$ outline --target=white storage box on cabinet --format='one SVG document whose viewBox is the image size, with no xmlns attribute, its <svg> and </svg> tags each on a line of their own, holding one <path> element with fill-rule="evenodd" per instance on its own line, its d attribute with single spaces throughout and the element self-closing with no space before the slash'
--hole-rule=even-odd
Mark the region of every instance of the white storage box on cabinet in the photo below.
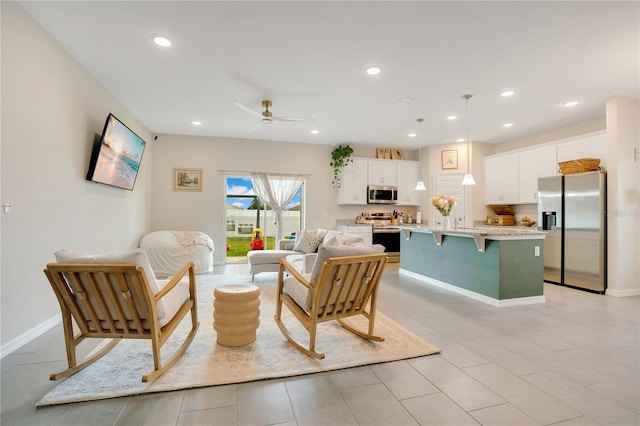
<svg viewBox="0 0 640 426">
<path fill-rule="evenodd" d="M 338 190 L 338 204 L 343 205 L 366 205 L 367 197 L 367 188 L 368 162 L 364 159 L 353 159 L 353 162 L 344 167 L 341 173 L 341 186 Z"/>
<path fill-rule="evenodd" d="M 507 154 L 485 157 L 484 165 L 485 167 L 485 205 L 496 204 L 519 204 L 519 199 L 518 195 L 519 185 L 518 153 Z"/>
</svg>

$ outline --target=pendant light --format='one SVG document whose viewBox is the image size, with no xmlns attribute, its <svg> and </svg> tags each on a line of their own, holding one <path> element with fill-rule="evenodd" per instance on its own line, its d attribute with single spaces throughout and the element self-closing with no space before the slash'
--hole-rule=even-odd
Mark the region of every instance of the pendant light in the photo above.
<svg viewBox="0 0 640 426">
<path fill-rule="evenodd" d="M 466 130 L 467 136 L 466 134 L 467 146 L 467 173 L 460 184 L 464 186 L 475 185 L 476 183 L 470 171 L 470 150 L 469 127 L 469 99 L 474 95 L 470 94 L 466 94 L 461 97 L 466 100 L 466 118 L 467 126 Z"/>
<path fill-rule="evenodd" d="M 419 180 L 416 185 L 415 188 L 416 191 L 426 191 L 426 187 L 423 181 Z M 420 143 L 419 159 L 420 157 L 420 168 L 419 166 L 420 172 L 420 176 L 421 174 L 421 155 L 422 147 Z M 418 123 L 418 128 L 420 128 L 421 124 L 424 120 L 423 118 L 419 118 L 416 120 Z M 420 136 L 420 132 L 418 130 L 418 136 Z"/>
</svg>

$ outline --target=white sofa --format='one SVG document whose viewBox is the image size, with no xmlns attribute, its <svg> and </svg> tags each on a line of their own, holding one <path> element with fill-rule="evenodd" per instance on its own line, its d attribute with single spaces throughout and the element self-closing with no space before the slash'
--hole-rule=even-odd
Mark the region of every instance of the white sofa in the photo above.
<svg viewBox="0 0 640 426">
<path fill-rule="evenodd" d="M 265 272 L 278 272 L 279 268 L 280 259 L 285 258 L 291 263 L 302 273 L 309 273 L 314 263 L 318 246 L 323 244 L 338 245 L 349 245 L 363 242 L 363 238 L 357 235 L 332 230 L 320 229 L 303 231 L 297 234 L 299 239 L 295 240 L 282 240 L 278 241 L 277 250 L 255 250 L 249 251 L 247 255 L 250 266 L 250 270 L 252 281 L 258 273 Z M 302 239 L 304 239 L 307 232 L 316 234 L 318 241 L 312 251 L 309 251 L 312 246 L 301 247 L 305 244 L 297 244 Z"/>
</svg>

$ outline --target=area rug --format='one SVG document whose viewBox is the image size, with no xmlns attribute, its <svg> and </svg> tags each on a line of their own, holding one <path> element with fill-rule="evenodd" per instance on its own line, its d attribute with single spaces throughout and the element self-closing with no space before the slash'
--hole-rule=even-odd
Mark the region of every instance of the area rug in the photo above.
<svg viewBox="0 0 640 426">
<path fill-rule="evenodd" d="M 267 379 L 288 377 L 411 358 L 439 353 L 439 349 L 409 331 L 381 313 L 377 312 L 375 332 L 385 338 L 385 342 L 375 343 L 357 337 L 334 322 L 320 324 L 318 328 L 316 350 L 326 353 L 325 359 L 319 360 L 308 357 L 289 344 L 279 330 L 273 318 L 275 310 L 275 281 L 256 283 L 261 289 L 260 324 L 255 342 L 241 347 L 227 347 L 216 344 L 216 334 L 213 328 L 213 291 L 216 286 L 250 282 L 248 275 L 197 275 L 199 329 L 190 347 L 178 362 L 163 375 L 151 383 L 141 383 L 141 376 L 154 369 L 150 342 L 146 340 L 123 340 L 105 356 L 80 372 L 64 380 L 38 402 L 36 406 L 43 406 L 208 386 L 239 383 Z M 188 315 L 161 350 L 168 358 L 180 344 L 190 328 Z M 283 312 L 283 320 L 292 333 L 302 340 L 309 334 L 285 308 Z M 355 325 L 365 326 L 364 318 L 354 317 L 348 320 Z"/>
</svg>

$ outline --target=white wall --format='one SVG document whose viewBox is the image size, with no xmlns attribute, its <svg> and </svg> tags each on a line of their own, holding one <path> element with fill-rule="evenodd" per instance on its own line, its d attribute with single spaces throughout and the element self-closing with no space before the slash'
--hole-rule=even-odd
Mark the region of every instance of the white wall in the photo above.
<svg viewBox="0 0 640 426">
<path fill-rule="evenodd" d="M 213 239 L 216 250 L 214 254 L 214 264 L 222 264 L 225 260 L 225 242 L 226 216 L 225 179 L 220 170 L 243 172 L 259 171 L 310 174 L 305 188 L 306 198 L 304 203 L 306 223 L 305 228 L 334 228 L 338 219 L 354 218 L 367 207 L 337 206 L 337 192 L 331 185 L 333 170 L 329 165 L 332 146 L 321 145 L 207 137 L 159 135 L 157 140 L 152 142 L 154 146 L 151 230 L 196 230 L 206 233 Z M 172 192 L 172 168 L 199 168 L 203 170 L 203 183 L 202 192 Z"/>
<path fill-rule="evenodd" d="M 640 104 L 638 100 L 620 97 L 612 97 L 607 100 L 607 161 L 608 195 L 608 283 L 607 294 L 618 296 L 640 295 L 640 158 L 634 158 L 635 150 L 640 150 Z"/>
<path fill-rule="evenodd" d="M 85 181 L 94 134 L 101 133 L 107 114 L 111 111 L 144 139 L 150 141 L 150 133 L 14 3 L 2 1 L 1 6 L 1 107 L 2 111 L 1 201 L 12 205 L 9 213 L 0 212 L 1 244 L 1 335 L 2 355 L 17 348 L 59 317 L 59 305 L 42 271 L 48 262 L 54 261 L 52 253 L 62 247 L 96 252 L 105 252 L 137 247 L 139 239 L 150 227 L 150 199 L 152 148 L 149 144 L 142 160 L 139 176 L 133 192 L 92 183 Z"/>
</svg>

